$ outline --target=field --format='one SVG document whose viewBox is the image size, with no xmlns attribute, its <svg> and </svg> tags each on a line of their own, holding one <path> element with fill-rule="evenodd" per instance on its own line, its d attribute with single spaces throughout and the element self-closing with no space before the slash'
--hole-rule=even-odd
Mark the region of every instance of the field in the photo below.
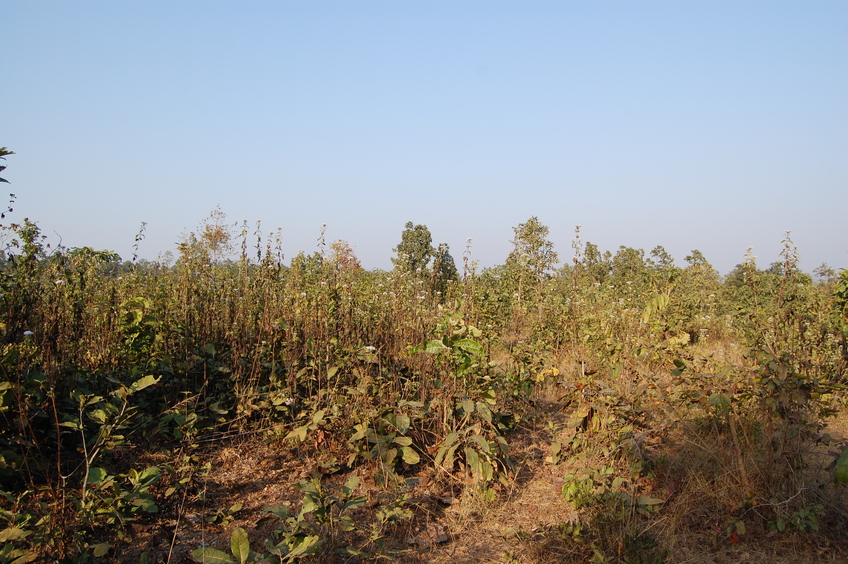
<svg viewBox="0 0 848 564">
<path fill-rule="evenodd" d="M 679 267 L 662 247 L 603 252 L 576 233 L 563 268 L 545 227 L 534 217 L 514 229 L 514 249 L 500 267 L 478 269 L 469 245 L 457 265 L 446 245 L 433 246 L 427 226 L 406 224 L 390 271 L 365 271 L 346 242 L 320 243 L 316 252 L 283 260 L 279 235 L 231 223 L 218 211 L 181 243 L 175 261 L 126 260 L 92 248 L 48 249 L 35 223 L 5 226 L 0 298 L 0 564 L 34 562 L 818 562 L 848 560 L 848 427 L 845 416 L 848 357 L 848 272 L 819 267 L 814 278 L 798 269 L 798 253 L 788 233 L 777 261 L 762 268 L 750 254 L 729 275 L 721 277 L 697 250 Z"/>
</svg>

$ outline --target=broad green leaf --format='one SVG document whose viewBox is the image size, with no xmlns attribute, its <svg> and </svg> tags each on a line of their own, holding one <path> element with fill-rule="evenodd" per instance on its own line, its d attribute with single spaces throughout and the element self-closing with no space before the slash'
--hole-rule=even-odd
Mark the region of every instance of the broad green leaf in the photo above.
<svg viewBox="0 0 848 564">
<path fill-rule="evenodd" d="M 294 545 L 288 553 L 290 560 L 294 557 L 313 552 L 322 542 L 318 536 L 306 536 L 298 543 Z"/>
<path fill-rule="evenodd" d="M 401 449 L 402 457 L 405 462 L 410 465 L 414 465 L 420 463 L 420 457 L 416 451 L 410 446 L 406 446 Z"/>
<path fill-rule="evenodd" d="M 410 427 L 410 419 L 407 415 L 403 414 L 397 414 L 395 417 L 395 426 L 400 434 L 405 434 Z"/>
<path fill-rule="evenodd" d="M 426 343 L 424 351 L 431 354 L 437 354 L 450 349 L 440 340 L 431 340 Z"/>
<path fill-rule="evenodd" d="M 8 555 L 11 557 L 17 557 L 11 561 L 11 564 L 26 564 L 34 561 L 38 558 L 38 554 L 34 551 L 14 550 Z"/>
<path fill-rule="evenodd" d="M 341 512 L 343 512 L 350 508 L 354 507 L 358 507 L 364 505 L 367 501 L 367 497 L 363 496 L 360 496 L 351 498 L 343 504 L 339 508 Z"/>
<path fill-rule="evenodd" d="M 637 498 L 637 504 L 641 506 L 648 506 L 659 505 L 665 502 L 663 499 L 657 498 L 647 495 L 642 495 Z"/>
<path fill-rule="evenodd" d="M 474 402 L 466 397 L 462 399 L 462 407 L 463 411 L 467 414 L 473 413 L 475 408 Z"/>
<path fill-rule="evenodd" d="M 727 411 L 730 407 L 731 403 L 731 398 L 727 394 L 723 393 L 712 393 L 709 398 L 709 403 L 715 407 L 723 411 Z"/>
<path fill-rule="evenodd" d="M 435 461 L 436 465 L 441 465 L 443 470 L 450 472 L 453 470 L 455 452 L 458 445 L 454 445 L 449 447 L 445 446 L 441 448 L 437 454 Z"/>
<path fill-rule="evenodd" d="M 393 443 L 402 446 L 407 447 L 411 445 L 413 440 L 409 437 L 401 436 L 393 438 Z"/>
<path fill-rule="evenodd" d="M 314 511 L 320 507 L 319 503 L 316 501 L 312 495 L 308 494 L 304 496 L 302 503 L 302 513 L 308 513 Z"/>
<path fill-rule="evenodd" d="M 491 424 L 493 419 L 492 413 L 488 406 L 483 402 L 478 401 L 476 404 L 476 411 L 481 414 L 481 415 L 487 422 Z"/>
<path fill-rule="evenodd" d="M 234 564 L 234 560 L 227 554 L 219 550 L 209 547 L 204 547 L 192 551 L 192 557 L 197 561 L 204 564 Z"/>
<path fill-rule="evenodd" d="M 397 455 L 398 449 L 394 448 L 390 448 L 381 452 L 381 459 L 383 463 L 389 465 L 393 464 L 395 459 Z"/>
<path fill-rule="evenodd" d="M 479 357 L 483 355 L 484 351 L 483 347 L 477 342 L 471 339 L 460 339 L 453 343 L 453 346 L 472 356 Z"/>
<path fill-rule="evenodd" d="M 305 441 L 308 429 L 308 425 L 305 425 L 292 430 L 284 438 L 284 440 L 288 440 L 294 438 L 301 442 Z"/>
<path fill-rule="evenodd" d="M 835 470 L 835 482 L 840 485 L 848 485 L 848 447 L 845 447 L 842 452 L 836 463 Z"/>
<path fill-rule="evenodd" d="M 350 476 L 343 487 L 343 493 L 348 496 L 354 492 L 358 486 L 360 480 L 358 476 L 354 475 Z"/>
<path fill-rule="evenodd" d="M 493 478 L 494 474 L 494 469 L 491 463 L 487 460 L 481 459 L 480 463 L 481 467 L 481 474 L 483 478 L 486 482 L 490 482 Z"/>
<path fill-rule="evenodd" d="M 358 424 L 353 427 L 356 431 L 351 437 L 348 441 L 350 443 L 354 443 L 364 438 L 368 429 L 365 424 Z"/>
<path fill-rule="evenodd" d="M 250 554 L 249 541 L 246 531 L 241 527 L 236 527 L 233 531 L 231 537 L 231 551 L 240 564 L 245 564 L 248 560 Z"/>
<path fill-rule="evenodd" d="M 154 513 L 158 512 L 158 507 L 154 501 L 148 497 L 138 497 L 133 500 L 133 505 L 148 513 Z M 145 495 L 150 495 L 148 494 L 142 494 Z"/>
<path fill-rule="evenodd" d="M 131 479 L 132 483 L 140 488 L 145 489 L 160 479 L 161 475 L 161 471 L 158 467 L 152 466 L 154 467 L 148 467 L 135 475 L 135 480 Z"/>
<path fill-rule="evenodd" d="M 456 442 L 458 438 L 458 434 L 455 432 L 450 432 L 445 439 L 444 444 L 445 447 L 448 447 L 452 445 Z"/>
<path fill-rule="evenodd" d="M 100 409 L 93 410 L 89 415 L 91 419 L 98 423 L 103 424 L 107 421 L 107 416 L 104 410 Z"/>
<path fill-rule="evenodd" d="M 477 451 L 469 447 L 464 447 L 464 451 L 466 456 L 466 463 L 469 469 L 471 470 L 475 480 L 479 480 L 483 476 L 483 471 L 480 463 L 480 459 Z"/>
<path fill-rule="evenodd" d="M 92 546 L 93 551 L 92 552 L 94 557 L 102 557 L 106 555 L 113 546 L 109 543 L 100 543 Z"/>
<path fill-rule="evenodd" d="M 151 375 L 147 375 L 138 380 L 132 384 L 130 388 L 130 392 L 133 393 L 141 390 L 157 383 L 161 379 Z"/>
<path fill-rule="evenodd" d="M 4 543 L 10 541 L 21 539 L 31 534 L 31 531 L 26 531 L 16 527 L 11 527 L 0 531 L 0 543 Z"/>
<path fill-rule="evenodd" d="M 480 448 L 480 450 L 486 453 L 486 454 L 490 454 L 490 449 L 489 444 L 483 436 L 475 434 L 471 434 L 469 438 L 472 442 L 476 443 Z"/>
<path fill-rule="evenodd" d="M 99 483 L 106 479 L 108 475 L 105 469 L 98 467 L 91 467 L 89 471 L 86 481 L 88 483 Z"/>
</svg>

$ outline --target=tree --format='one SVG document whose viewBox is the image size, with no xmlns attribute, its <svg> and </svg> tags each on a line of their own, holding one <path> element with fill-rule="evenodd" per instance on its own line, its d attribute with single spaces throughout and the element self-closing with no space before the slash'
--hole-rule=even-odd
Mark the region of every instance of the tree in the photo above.
<svg viewBox="0 0 848 564">
<path fill-rule="evenodd" d="M 558 255 L 554 250 L 554 244 L 548 238 L 549 228 L 541 223 L 534 215 L 526 222 L 513 229 L 516 237 L 512 240 L 514 247 L 508 256 L 506 262 L 529 272 L 538 281 L 542 281 L 549 273 L 552 268 L 558 261 Z"/>
<path fill-rule="evenodd" d="M 431 279 L 431 295 L 439 297 L 439 301 L 443 302 L 452 282 L 457 282 L 459 278 L 454 259 L 450 253 L 448 244 L 441 243 L 435 253 L 433 260 Z"/>
<path fill-rule="evenodd" d="M 392 259 L 395 269 L 404 272 L 408 272 L 421 276 L 425 274 L 430 260 L 434 253 L 431 234 L 426 225 L 414 225 L 411 221 L 406 223 L 401 242 L 394 250 L 396 257 Z"/>
<path fill-rule="evenodd" d="M 526 291 L 533 289 L 538 293 L 541 289 L 542 282 L 548 277 L 552 268 L 558 262 L 558 256 L 554 249 L 554 245 L 547 237 L 550 229 L 541 223 L 534 215 L 526 222 L 514 228 L 515 237 L 512 241 L 514 246 L 507 258 L 504 268 L 509 283 L 513 288 L 513 293 L 520 304 L 523 299 L 527 300 Z"/>
</svg>

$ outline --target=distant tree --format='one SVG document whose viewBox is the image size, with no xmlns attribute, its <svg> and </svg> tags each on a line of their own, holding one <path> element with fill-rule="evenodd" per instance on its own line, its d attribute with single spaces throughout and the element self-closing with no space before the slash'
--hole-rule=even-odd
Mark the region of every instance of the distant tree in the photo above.
<svg viewBox="0 0 848 564">
<path fill-rule="evenodd" d="M 442 242 L 435 252 L 431 272 L 431 295 L 438 297 L 440 301 L 444 301 L 449 289 L 451 283 L 457 282 L 459 278 L 454 259 L 450 253 L 448 244 Z"/>
<path fill-rule="evenodd" d="M 827 285 L 831 284 L 836 277 L 836 273 L 834 269 L 830 268 L 827 263 L 822 263 L 821 265 L 813 270 L 813 272 L 819 280 L 821 282 Z"/>
<path fill-rule="evenodd" d="M 622 245 L 613 257 L 611 265 L 613 284 L 622 289 L 625 285 L 630 287 L 632 290 L 643 289 L 647 282 L 644 250 L 627 247 Z"/>
<path fill-rule="evenodd" d="M 548 240 L 549 228 L 542 224 L 535 215 L 527 221 L 514 228 L 515 237 L 512 241 L 514 247 L 508 256 L 506 263 L 516 266 L 529 272 L 538 281 L 543 280 L 550 272 L 553 267 L 558 261 L 558 255 L 554 249 L 554 244 Z"/>
<path fill-rule="evenodd" d="M 679 276 L 680 270 L 674 263 L 673 257 L 667 252 L 663 246 L 657 246 L 651 252 L 648 261 L 649 268 L 652 272 L 653 281 L 656 291 L 670 292 L 672 287 Z"/>
<path fill-rule="evenodd" d="M 588 241 L 583 252 L 581 263 L 586 274 L 592 282 L 602 284 L 610 276 L 612 254 L 608 251 L 601 253 L 597 245 Z"/>
<path fill-rule="evenodd" d="M 184 262 L 190 258 L 203 262 L 217 263 L 222 261 L 233 252 L 231 227 L 227 222 L 226 214 L 217 206 L 201 224 L 202 229 L 199 237 L 193 232 L 183 236 L 183 240 L 178 243 L 177 247 Z"/>
<path fill-rule="evenodd" d="M 401 242 L 394 250 L 396 257 L 392 259 L 395 269 L 402 272 L 407 272 L 422 276 L 427 272 L 427 267 L 434 252 L 432 245 L 432 236 L 426 225 L 414 225 L 411 221 L 406 223 Z"/>
<path fill-rule="evenodd" d="M 514 228 L 515 237 L 512 241 L 513 249 L 508 256 L 504 268 L 504 273 L 507 283 L 511 288 L 519 303 L 529 298 L 528 291 L 538 294 L 542 282 L 548 278 L 553 267 L 558 261 L 558 256 L 554 248 L 554 244 L 548 240 L 549 228 L 542 224 L 535 215 L 527 221 Z"/>
<path fill-rule="evenodd" d="M 328 263 L 333 267 L 336 273 L 345 276 L 352 276 L 362 270 L 361 264 L 348 242 L 340 239 L 331 244 L 331 255 Z"/>
</svg>

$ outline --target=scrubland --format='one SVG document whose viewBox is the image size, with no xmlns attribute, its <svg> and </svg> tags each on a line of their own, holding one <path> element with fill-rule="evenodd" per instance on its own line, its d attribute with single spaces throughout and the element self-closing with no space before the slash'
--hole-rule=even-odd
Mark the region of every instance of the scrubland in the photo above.
<svg viewBox="0 0 848 564">
<path fill-rule="evenodd" d="M 390 271 L 366 271 L 343 240 L 285 261 L 279 234 L 231 224 L 218 212 L 181 243 L 175 261 L 122 260 L 113 253 L 86 248 L 47 249 L 35 223 L 7 226 L 0 282 L 0 563 L 49 562 L 816 562 L 848 559 L 848 446 L 845 403 L 848 324 L 848 272 L 819 268 L 814 278 L 798 269 L 798 253 L 788 234 L 776 262 L 762 268 L 751 255 L 723 278 L 697 250 L 679 267 L 661 246 L 648 252 L 623 246 L 613 254 L 581 240 L 578 228 L 563 267 L 545 226 L 534 217 L 514 229 L 514 248 L 502 266 L 478 269 L 470 243 L 457 265 L 446 245 L 433 246 L 426 226 L 406 224 Z"/>
</svg>

